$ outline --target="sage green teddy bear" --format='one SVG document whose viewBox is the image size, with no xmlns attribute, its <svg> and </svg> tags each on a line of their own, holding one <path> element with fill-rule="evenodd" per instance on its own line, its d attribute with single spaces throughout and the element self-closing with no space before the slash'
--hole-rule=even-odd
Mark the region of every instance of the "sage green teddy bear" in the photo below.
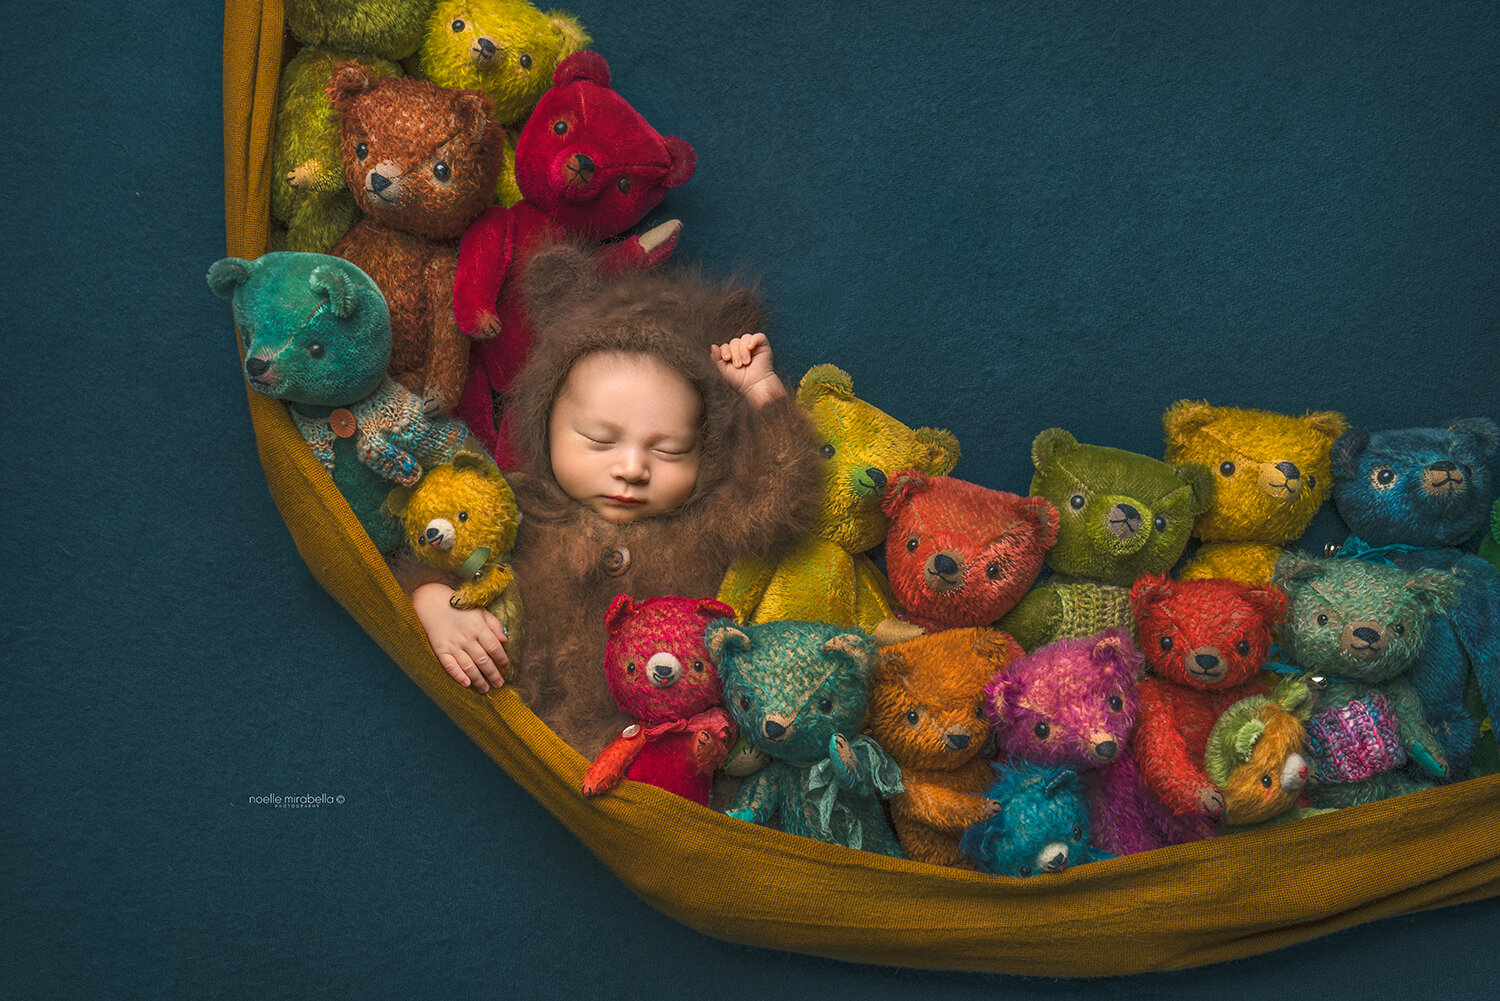
<svg viewBox="0 0 1500 1001">
<path fill-rule="evenodd" d="M 1111 447 L 1081 444 L 1069 432 L 1057 428 L 1041 431 L 1033 441 L 1032 458 L 1036 470 L 1028 493 L 1049 500 L 1059 513 L 1057 540 L 1045 559 L 1052 573 L 997 624 L 1030 651 L 1054 639 L 1090 636 L 1112 626 L 1136 631 L 1127 594 L 1132 583 L 1144 574 L 1168 572 L 1181 556 L 1189 540 L 1195 517 L 1210 508 L 1215 488 L 1211 471 L 1201 464 L 1187 463 L 1174 467 L 1154 458 Z"/>
</svg>

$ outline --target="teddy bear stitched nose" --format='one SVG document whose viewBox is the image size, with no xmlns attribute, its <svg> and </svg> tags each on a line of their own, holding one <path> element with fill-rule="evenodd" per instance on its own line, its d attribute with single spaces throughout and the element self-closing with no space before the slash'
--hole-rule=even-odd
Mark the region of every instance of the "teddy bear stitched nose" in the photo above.
<svg viewBox="0 0 1500 1001">
<path fill-rule="evenodd" d="M 245 371 L 252 377 L 258 377 L 266 372 L 270 366 L 270 362 L 264 358 L 254 357 L 247 357 L 245 364 Z"/>
<path fill-rule="evenodd" d="M 946 741 L 950 749 L 956 751 L 964 749 L 969 745 L 971 738 L 969 734 L 947 734 Z"/>
<path fill-rule="evenodd" d="M 566 162 L 566 170 L 573 175 L 569 182 L 578 186 L 583 186 L 589 184 L 596 169 L 594 161 L 584 153 L 574 153 Z"/>
<path fill-rule="evenodd" d="M 953 558 L 944 553 L 939 553 L 932 557 L 931 564 L 934 572 L 945 576 L 955 574 L 959 569 L 959 565 Z"/>
<path fill-rule="evenodd" d="M 1142 525 L 1142 518 L 1139 510 L 1131 504 L 1121 502 L 1111 507 L 1106 520 L 1106 525 L 1109 531 L 1121 540 L 1131 540 L 1140 532 Z"/>
<path fill-rule="evenodd" d="M 1106 761 L 1112 760 L 1116 755 L 1118 748 L 1117 744 L 1113 741 L 1104 741 L 1095 745 L 1094 752 L 1099 759 Z"/>
<path fill-rule="evenodd" d="M 1194 659 L 1199 668 L 1204 671 L 1211 671 L 1218 667 L 1220 663 L 1220 659 L 1212 654 L 1201 653 L 1194 656 Z"/>
<path fill-rule="evenodd" d="M 1352 630 L 1354 636 L 1359 639 L 1368 644 L 1378 643 L 1380 639 L 1380 634 L 1374 629 L 1367 627 L 1359 627 Z"/>
<path fill-rule="evenodd" d="M 498 50 L 494 42 L 487 37 L 482 37 L 476 40 L 476 46 L 479 58 L 486 60 L 492 59 Z"/>
<path fill-rule="evenodd" d="M 1285 477 L 1289 480 L 1293 480 L 1300 479 L 1300 470 L 1295 464 L 1289 461 L 1282 461 L 1275 464 L 1275 468 Z"/>
<path fill-rule="evenodd" d="M 865 474 L 873 484 L 877 491 L 883 490 L 887 482 L 887 477 L 881 470 L 874 468 L 866 468 Z"/>
<path fill-rule="evenodd" d="M 384 175 L 378 172 L 372 172 L 368 178 L 368 183 L 371 190 L 377 193 L 384 191 L 392 184 L 391 180 Z"/>
<path fill-rule="evenodd" d="M 786 727 L 774 720 L 768 719 L 763 722 L 763 731 L 768 738 L 774 740 L 778 740 L 782 738 L 786 732 Z"/>
</svg>

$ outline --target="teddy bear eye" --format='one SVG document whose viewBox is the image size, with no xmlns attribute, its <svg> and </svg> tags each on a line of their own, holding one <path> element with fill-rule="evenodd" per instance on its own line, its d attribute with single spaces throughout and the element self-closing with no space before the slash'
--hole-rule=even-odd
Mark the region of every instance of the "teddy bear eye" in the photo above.
<svg viewBox="0 0 1500 1001">
<path fill-rule="evenodd" d="M 630 192 L 631 184 L 630 177 L 622 176 L 617 180 L 617 188 L 622 194 Z"/>
<path fill-rule="evenodd" d="M 981 705 L 975 707 L 975 717 L 980 719 L 984 719 L 985 717 L 984 707 Z"/>
<path fill-rule="evenodd" d="M 1171 650 L 1173 647 L 1173 642 L 1171 637 L 1165 635 L 1160 637 L 1158 643 L 1161 650 Z"/>
<path fill-rule="evenodd" d="M 568 130 L 568 126 L 567 121 L 557 120 L 552 127 L 555 134 L 559 136 L 566 134 Z"/>
<path fill-rule="evenodd" d="M 817 705 L 820 711 L 827 713 L 831 711 L 833 707 L 832 699 L 825 697 L 818 699 Z"/>
<path fill-rule="evenodd" d="M 1392 628 L 1393 633 L 1398 636 L 1403 636 L 1406 630 L 1404 623 L 1398 622 Z"/>
<path fill-rule="evenodd" d="M 1237 643 L 1235 648 L 1238 653 L 1243 656 L 1248 654 L 1250 650 L 1250 646 L 1247 640 L 1242 640 Z"/>
<path fill-rule="evenodd" d="M 522 69 L 526 69 L 528 70 L 532 67 L 533 63 L 532 57 L 526 53 L 522 53 L 519 58 L 519 63 Z"/>
<path fill-rule="evenodd" d="M 1001 572 L 1000 565 L 996 562 L 991 562 L 986 567 L 986 576 L 991 580 L 999 579 Z"/>
<path fill-rule="evenodd" d="M 468 513 L 465 511 L 460 511 L 458 515 L 458 520 L 461 522 L 466 522 L 468 519 Z"/>
<path fill-rule="evenodd" d="M 1316 476 L 1310 475 L 1306 478 L 1307 488 L 1311 490 L 1316 488 Z"/>
<path fill-rule="evenodd" d="M 1226 461 L 1220 464 L 1219 471 L 1223 477 L 1228 477 L 1232 476 L 1236 468 L 1234 462 Z"/>
<path fill-rule="evenodd" d="M 906 546 L 906 550 L 909 552 L 915 552 L 919 545 L 919 538 L 914 536 L 907 541 Z"/>
<path fill-rule="evenodd" d="M 450 26 L 452 31 L 457 32 L 462 32 L 465 28 L 465 22 L 460 19 L 455 19 Z"/>
<path fill-rule="evenodd" d="M 323 344 L 314 342 L 308 346 L 307 352 L 309 356 L 315 359 L 323 357 L 325 350 Z"/>
<path fill-rule="evenodd" d="M 751 704 L 748 696 L 743 695 L 738 698 L 738 704 L 742 710 L 749 710 Z"/>
<path fill-rule="evenodd" d="M 1381 487 L 1388 486 L 1395 480 L 1395 471 L 1387 467 L 1382 467 L 1374 470 L 1372 478 L 1375 485 Z"/>
<path fill-rule="evenodd" d="M 824 443 L 819 449 L 819 453 L 825 458 L 832 458 L 836 451 L 834 446 L 830 443 Z"/>
<path fill-rule="evenodd" d="M 1123 709 L 1123 701 L 1121 697 L 1117 695 L 1112 695 L 1107 700 L 1109 707 L 1112 711 L 1118 712 Z"/>
<path fill-rule="evenodd" d="M 919 720 L 919 713 L 915 710 L 911 710 L 906 713 L 905 717 L 907 724 L 916 725 Z"/>
<path fill-rule="evenodd" d="M 1153 524 L 1156 531 L 1161 532 L 1165 531 L 1167 526 L 1167 520 L 1165 516 L 1161 515 L 1156 515 L 1153 521 Z"/>
<path fill-rule="evenodd" d="M 627 664 L 626 673 L 628 674 L 632 674 L 636 672 L 637 667 L 636 662 L 632 661 Z"/>
<path fill-rule="evenodd" d="M 434 164 L 432 171 L 434 176 L 438 181 L 446 183 L 451 179 L 452 172 L 450 166 L 445 162 L 440 162 Z"/>
<path fill-rule="evenodd" d="M 1078 840 L 1083 837 L 1083 831 L 1080 825 L 1075 825 L 1072 829 L 1072 835 L 1073 839 Z"/>
<path fill-rule="evenodd" d="M 1262 775 L 1260 781 L 1262 786 L 1268 789 L 1272 788 L 1272 778 L 1268 775 Z"/>
<path fill-rule="evenodd" d="M 1085 505 L 1085 497 L 1081 494 L 1074 494 L 1069 501 L 1070 507 L 1075 510 L 1081 510 Z"/>
<path fill-rule="evenodd" d="M 1037 738 L 1045 740 L 1048 736 L 1050 732 L 1050 728 L 1048 724 L 1044 722 L 1038 722 L 1034 728 L 1034 732 Z"/>
<path fill-rule="evenodd" d="M 704 670 L 704 666 L 703 661 L 699 660 L 693 662 L 693 670 L 698 673 L 702 673 Z"/>
<path fill-rule="evenodd" d="M 1022 866 L 1019 871 L 1020 875 L 1027 878 L 1033 874 L 1032 868 L 1028 866 Z"/>
<path fill-rule="evenodd" d="M 369 151 L 368 143 L 362 142 L 355 145 L 355 153 L 358 160 L 362 161 L 367 158 Z"/>
<path fill-rule="evenodd" d="M 1316 617 L 1316 623 L 1321 626 L 1327 624 L 1330 618 L 1325 614 L 1320 613 Z"/>
</svg>

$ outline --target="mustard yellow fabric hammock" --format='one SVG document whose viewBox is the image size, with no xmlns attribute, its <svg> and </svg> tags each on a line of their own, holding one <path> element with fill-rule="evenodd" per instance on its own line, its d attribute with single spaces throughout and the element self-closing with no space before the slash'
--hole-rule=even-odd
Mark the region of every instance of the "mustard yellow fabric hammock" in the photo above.
<svg viewBox="0 0 1500 1001">
<path fill-rule="evenodd" d="M 1044 879 L 1014 880 L 933 867 L 798 838 L 730 819 L 649 786 L 628 782 L 610 796 L 587 801 L 577 792 L 586 761 L 551 732 L 507 688 L 482 697 L 454 684 L 433 657 L 407 599 L 280 404 L 247 389 L 257 446 L 270 491 L 300 553 L 315 577 L 462 730 L 650 905 L 700 931 L 730 941 L 869 963 L 1045 976 L 1102 976 L 1191 967 L 1264 952 L 1379 918 L 1481 899 L 1500 893 L 1500 774 L 1254 832 L 1092 864 Z M 228 0 L 225 11 L 223 99 L 227 253 L 253 259 L 266 249 L 275 91 L 284 48 L 281 0 Z M 724 872 L 734 872 L 734 904 L 725 906 Z"/>
</svg>

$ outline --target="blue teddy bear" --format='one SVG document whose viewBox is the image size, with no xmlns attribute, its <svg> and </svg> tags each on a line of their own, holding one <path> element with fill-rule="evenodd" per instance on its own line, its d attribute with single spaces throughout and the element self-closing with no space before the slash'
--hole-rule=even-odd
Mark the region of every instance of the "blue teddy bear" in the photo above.
<svg viewBox="0 0 1500 1001">
<path fill-rule="evenodd" d="M 1490 460 L 1500 445 L 1500 429 L 1493 420 L 1483 417 L 1450 421 L 1445 427 L 1400 429 L 1372 433 L 1358 428 L 1349 430 L 1335 442 L 1332 453 L 1335 507 L 1353 533 L 1340 554 L 1380 562 L 1410 571 L 1437 569 L 1454 572 L 1460 582 L 1458 603 L 1430 624 L 1427 646 L 1408 674 L 1450 765 L 1450 779 L 1495 771 L 1492 739 L 1485 742 L 1482 767 L 1473 768 L 1479 732 L 1475 717 L 1500 718 L 1500 571 L 1472 553 L 1472 541 L 1487 528 L 1492 496 Z"/>
<path fill-rule="evenodd" d="M 1000 812 L 965 829 L 959 846 L 980 871 L 1002 876 L 1023 877 L 1063 871 L 1067 867 L 1114 857 L 1093 847 L 1090 843 L 1091 827 L 1088 791 L 1082 778 L 1072 769 L 1017 760 L 993 766 L 997 777 L 984 796 L 1002 804 Z"/>
<path fill-rule="evenodd" d="M 873 639 L 863 632 L 821 623 L 782 621 L 743 626 L 725 618 L 710 623 L 704 640 L 722 675 L 727 706 L 742 735 L 772 760 L 744 782 L 726 814 L 761 825 L 778 818 L 782 831 L 896 857 L 904 857 L 881 801 L 903 792 L 899 765 L 871 737 L 858 734 L 864 725 L 876 648 Z"/>
<path fill-rule="evenodd" d="M 459 421 L 427 416 L 420 398 L 385 376 L 392 345 L 388 306 L 382 292 L 364 271 L 340 258 L 314 253 L 271 252 L 253 261 L 230 257 L 214 262 L 207 275 L 211 291 L 232 303 L 233 316 L 245 343 L 244 375 L 253 391 L 288 403 L 294 422 L 381 553 L 394 551 L 403 541 L 400 521 L 381 508 L 393 485 L 414 486 L 427 467 L 451 461 L 469 433 Z"/>
</svg>

